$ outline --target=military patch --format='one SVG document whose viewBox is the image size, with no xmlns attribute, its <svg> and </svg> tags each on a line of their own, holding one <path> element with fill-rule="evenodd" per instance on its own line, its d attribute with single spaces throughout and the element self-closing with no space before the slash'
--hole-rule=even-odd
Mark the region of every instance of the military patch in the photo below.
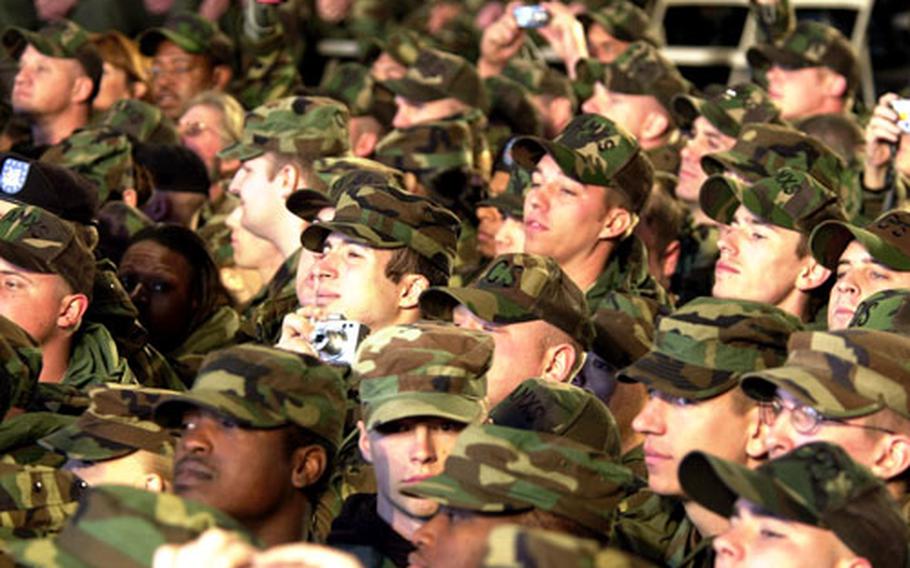
<svg viewBox="0 0 910 568">
<path fill-rule="evenodd" d="M 28 162 L 16 159 L 10 158 L 4 162 L 0 176 L 0 190 L 9 195 L 14 195 L 19 193 L 26 184 L 31 166 Z"/>
</svg>

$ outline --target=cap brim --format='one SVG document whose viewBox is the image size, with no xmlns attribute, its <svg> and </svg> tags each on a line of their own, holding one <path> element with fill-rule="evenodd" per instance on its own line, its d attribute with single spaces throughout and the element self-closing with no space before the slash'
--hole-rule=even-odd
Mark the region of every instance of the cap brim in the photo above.
<svg viewBox="0 0 910 568">
<path fill-rule="evenodd" d="M 780 64 L 796 68 L 818 66 L 819 64 L 811 62 L 797 54 L 780 48 L 770 44 L 751 46 L 747 51 L 746 56 L 750 66 L 759 69 L 764 69 L 774 64 Z"/>
<path fill-rule="evenodd" d="M 463 288 L 455 287 L 434 287 L 423 293 L 420 297 L 421 310 L 430 315 L 441 316 L 457 305 L 464 305 L 476 316 L 488 322 L 500 324 L 510 324 L 542 319 L 526 308 L 507 298 L 488 290 L 467 287 Z M 508 317 L 503 316 L 502 312 L 509 313 Z"/>
<path fill-rule="evenodd" d="M 286 201 L 286 208 L 295 215 L 307 221 L 311 221 L 317 218 L 319 212 L 326 208 L 334 207 L 335 203 L 325 194 L 319 191 L 310 189 L 304 189 L 296 191 L 290 195 Z"/>
<path fill-rule="evenodd" d="M 22 269 L 29 271 L 45 274 L 52 274 L 56 272 L 49 264 L 36 256 L 22 246 L 12 242 L 0 240 L 0 257 Z"/>
<path fill-rule="evenodd" d="M 266 153 L 260 148 L 245 145 L 239 142 L 237 142 L 229 146 L 218 152 L 218 157 L 222 160 L 233 160 L 246 161 L 260 156 Z"/>
<path fill-rule="evenodd" d="M 679 125 L 684 128 L 689 128 L 701 114 L 702 100 L 692 96 L 683 94 L 678 94 L 672 98 L 672 110 Z"/>
<path fill-rule="evenodd" d="M 836 270 L 841 256 L 851 241 L 855 240 L 859 241 L 876 261 L 892 269 L 899 271 L 910 271 L 910 258 L 899 252 L 896 248 L 868 230 L 840 221 L 831 220 L 822 223 L 811 232 L 809 241 L 810 249 L 815 259 L 824 266 L 832 270 Z"/>
<path fill-rule="evenodd" d="M 402 493 L 419 498 L 431 499 L 445 506 L 454 508 L 488 513 L 517 512 L 533 509 L 530 504 L 521 501 L 508 499 L 501 491 L 490 491 L 481 484 L 472 485 L 469 493 L 463 490 L 460 482 L 447 474 L 443 473 L 402 489 Z"/>
<path fill-rule="evenodd" d="M 526 170 L 533 171 L 536 167 L 538 162 L 546 155 L 550 155 L 557 163 L 564 174 L 579 181 L 586 182 L 578 177 L 575 166 L 580 157 L 578 153 L 563 144 L 538 137 L 530 136 L 522 136 L 514 138 L 509 148 L 509 154 L 514 163 Z"/>
<path fill-rule="evenodd" d="M 369 410 L 365 420 L 367 429 L 372 430 L 401 419 L 419 417 L 428 417 L 441 418 L 467 424 L 471 423 L 479 419 L 483 415 L 484 405 L 481 400 L 471 400 L 466 397 L 444 393 L 418 392 L 404 392 L 390 396 L 384 400 L 370 401 L 367 406 Z"/>
<path fill-rule="evenodd" d="M 749 160 L 742 158 L 731 151 L 724 151 L 705 155 L 701 159 L 701 166 L 704 172 L 708 175 L 721 174 L 725 172 L 732 172 L 740 175 L 749 181 L 756 181 L 765 176 L 758 172 L 754 171 L 754 167 Z"/>
<path fill-rule="evenodd" d="M 49 450 L 65 455 L 67 459 L 72 459 L 91 462 L 102 461 L 121 457 L 129 454 L 136 450 L 137 448 L 118 443 L 110 440 L 105 440 L 101 443 L 91 443 L 91 436 L 75 425 L 69 425 L 38 440 L 39 445 Z"/>
<path fill-rule="evenodd" d="M 2 43 L 5 50 L 13 59 L 17 59 L 28 44 L 33 42 L 32 38 L 36 35 L 35 33 L 20 27 L 9 27 L 3 32 L 2 39 Z"/>
<path fill-rule="evenodd" d="M 707 368 L 680 361 L 656 351 L 651 351 L 629 366 L 621 370 L 616 377 L 621 381 L 641 383 L 663 393 L 695 400 L 706 400 L 724 393 L 737 386 L 736 373 Z"/>
<path fill-rule="evenodd" d="M 708 177 L 702 185 L 699 192 L 699 204 L 703 211 L 712 219 L 722 224 L 730 224 L 733 220 L 735 212 L 743 201 L 744 187 L 737 181 L 721 174 L 715 174 Z"/>
<path fill-rule="evenodd" d="M 305 229 L 301 235 L 301 243 L 303 247 L 311 251 L 320 252 L 326 239 L 333 232 L 341 233 L 355 242 L 374 248 L 388 248 L 388 249 L 405 247 L 406 243 L 382 235 L 371 228 L 358 223 L 338 222 L 316 223 Z"/>
<path fill-rule="evenodd" d="M 148 57 L 154 56 L 157 49 L 161 42 L 166 40 L 172 42 L 185 51 L 189 53 L 203 53 L 194 42 L 187 40 L 185 36 L 165 28 L 154 28 L 142 34 L 139 39 L 139 49 L 142 54 Z"/>
<path fill-rule="evenodd" d="M 183 415 L 188 409 L 199 408 L 209 410 L 216 414 L 229 417 L 243 425 L 255 428 L 272 428 L 281 426 L 289 423 L 287 418 L 280 414 L 263 409 L 261 404 L 255 404 L 241 396 L 213 391 L 202 390 L 183 394 L 171 396 L 157 404 L 154 410 L 154 421 L 165 428 L 176 428 L 180 426 Z"/>
<path fill-rule="evenodd" d="M 433 87 L 425 85 L 407 77 L 397 79 L 391 79 L 383 82 L 382 84 L 395 94 L 412 101 L 417 102 L 429 102 L 452 96 Z"/>
</svg>

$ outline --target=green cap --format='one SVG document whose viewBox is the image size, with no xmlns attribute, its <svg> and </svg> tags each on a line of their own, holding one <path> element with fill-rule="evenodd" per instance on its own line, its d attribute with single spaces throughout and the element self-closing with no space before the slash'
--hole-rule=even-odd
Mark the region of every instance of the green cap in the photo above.
<svg viewBox="0 0 910 568">
<path fill-rule="evenodd" d="M 615 368 L 623 368 L 633 363 L 649 352 L 653 345 L 656 331 L 655 323 L 662 310 L 658 302 L 649 298 L 612 291 L 606 294 L 598 303 L 598 307 L 592 317 L 595 334 L 591 349 L 594 353 L 609 363 Z"/>
<path fill-rule="evenodd" d="M 700 206 L 708 216 L 722 224 L 730 224 L 733 220 L 736 209 L 741 205 L 760 218 L 776 226 L 809 235 L 813 229 L 823 222 L 831 220 L 846 221 L 846 216 L 835 193 L 817 181 L 811 174 L 787 167 L 782 167 L 771 177 L 763 178 L 752 184 L 745 184 L 731 177 L 720 174 L 711 175 L 702 185 L 699 195 Z"/>
<path fill-rule="evenodd" d="M 859 227 L 843 221 L 829 221 L 818 226 L 812 233 L 809 240 L 810 249 L 814 257 L 825 267 L 836 271 L 840 257 L 851 241 L 857 240 L 877 262 L 897 271 L 910 271 L 910 212 L 895 210 L 885 213 L 864 227 Z"/>
<path fill-rule="evenodd" d="M 685 94 L 676 95 L 672 101 L 672 108 L 678 124 L 685 129 L 691 128 L 696 118 L 702 116 L 723 134 L 734 138 L 738 137 L 743 125 L 753 123 L 780 123 L 780 110 L 770 98 L 766 91 L 759 86 L 751 83 L 744 83 L 717 90 L 703 98 Z"/>
<path fill-rule="evenodd" d="M 672 100 L 677 95 L 691 91 L 691 84 L 680 74 L 675 65 L 665 58 L 655 46 L 642 41 L 637 41 L 628 46 L 607 68 L 603 78 L 604 86 L 611 92 L 633 95 L 647 95 L 655 97 L 669 112 L 673 107 Z"/>
<path fill-rule="evenodd" d="M 410 128 L 393 130 L 380 140 L 374 151 L 374 159 L 388 166 L 402 171 L 415 173 L 419 176 L 435 171 L 474 166 L 473 137 L 471 127 L 467 122 L 459 120 L 447 120 L 428 124 L 419 125 Z"/>
<path fill-rule="evenodd" d="M 814 442 L 802 446 L 787 454 L 763 464 L 755 470 L 700 452 L 691 452 L 680 463 L 679 476 L 682 487 L 693 500 L 710 510 L 725 517 L 732 516 L 737 498 L 742 498 L 760 507 L 769 515 L 831 531 L 849 548 L 877 568 L 903 568 L 907 561 L 908 529 L 899 509 L 884 484 L 869 471 L 852 460 L 843 448 L 824 442 Z"/>
<path fill-rule="evenodd" d="M 319 436 L 336 449 L 341 442 L 346 406 L 344 382 L 338 371 L 314 358 L 270 347 L 248 344 L 231 347 L 210 353 L 203 362 L 192 388 L 189 392 L 164 398 L 155 408 L 155 421 L 165 427 L 177 427 L 187 407 L 201 407 L 232 418 L 244 427 L 263 429 L 295 424 Z"/>
<path fill-rule="evenodd" d="M 108 126 L 132 137 L 141 142 L 163 144 L 180 144 L 180 137 L 176 127 L 171 119 L 164 115 L 158 107 L 137 99 L 121 99 L 116 102 L 106 111 L 101 116 L 99 120 L 100 125 Z"/>
<path fill-rule="evenodd" d="M 640 382 L 667 394 L 698 400 L 713 398 L 737 386 L 740 375 L 754 370 L 772 368 L 783 364 L 787 354 L 787 340 L 791 333 L 803 328 L 797 318 L 771 305 L 741 300 L 698 298 L 660 320 L 654 346 L 649 353 L 628 367 L 620 371 L 619 379 L 628 382 Z"/>
<path fill-rule="evenodd" d="M 484 110 L 488 108 L 488 101 L 483 82 L 472 64 L 458 55 L 431 48 L 420 49 L 415 62 L 410 65 L 404 77 L 385 81 L 386 87 L 396 94 L 415 102 L 427 102 L 448 98 L 454 98 L 472 107 Z"/>
<path fill-rule="evenodd" d="M 397 110 L 393 93 L 384 85 L 376 81 L 368 67 L 357 62 L 345 62 L 328 68 L 323 75 L 323 79 L 317 90 L 322 95 L 345 103 L 349 109 L 352 117 L 371 116 L 377 119 L 381 124 L 390 124 Z"/>
<path fill-rule="evenodd" d="M 660 42 L 653 31 L 650 18 L 646 12 L 628 0 L 613 0 L 603 7 L 580 14 L 578 18 L 586 28 L 592 23 L 600 24 L 611 36 L 621 41 L 627 42 L 644 41 L 654 46 L 659 46 Z"/>
<path fill-rule="evenodd" d="M 361 345 L 352 368 L 360 382 L 360 395 L 367 429 L 373 429 L 404 418 L 423 416 L 439 417 L 466 423 L 477 421 L 485 417 L 486 374 L 492 361 L 493 341 L 487 334 L 456 327 L 450 324 L 421 322 L 416 324 L 388 326 L 368 336 Z"/>
<path fill-rule="evenodd" d="M 165 397 L 176 393 L 168 390 L 144 388 L 133 385 L 120 385 L 111 383 L 103 387 L 91 389 L 89 395 L 91 400 L 89 408 L 74 423 L 40 439 L 39 444 L 47 449 L 63 454 L 69 459 L 92 462 L 123 457 L 139 449 L 172 457 L 176 441 L 176 437 L 153 421 L 154 406 Z"/>
<path fill-rule="evenodd" d="M 298 97 L 283 98 L 267 102 L 246 114 L 242 139 L 220 151 L 218 155 L 223 160 L 235 159 L 245 161 L 258 157 L 268 152 L 291 154 L 308 161 L 326 157 L 346 155 L 349 150 L 348 120 L 349 112 L 343 104 L 325 97 Z"/>
<path fill-rule="evenodd" d="M 232 58 L 233 48 L 231 41 L 224 33 L 220 31 L 216 23 L 206 19 L 199 15 L 191 12 L 180 12 L 169 17 L 162 27 L 154 28 L 145 31 L 138 38 L 140 52 L 147 57 L 154 56 L 160 44 L 165 40 L 170 41 L 186 52 L 193 54 L 210 55 L 217 63 L 229 64 Z"/>
<path fill-rule="evenodd" d="M 653 182 L 653 167 L 633 136 L 609 119 L 595 114 L 583 114 L 574 118 L 558 136 L 552 141 L 536 137 L 517 137 L 512 143 L 509 154 L 515 163 L 526 170 L 533 170 L 544 155 L 549 154 L 557 163 L 565 175 L 582 183 L 613 188 L 625 194 L 632 204 L 632 212 L 637 213 L 642 210 L 649 196 Z"/>
<path fill-rule="evenodd" d="M 859 86 L 860 68 L 857 56 L 849 41 L 842 33 L 832 26 L 809 20 L 800 20 L 793 31 L 774 44 L 761 44 L 749 48 L 746 55 L 750 65 L 758 70 L 766 70 L 772 65 L 779 65 L 788 68 L 827 67 L 844 76 L 848 83 L 848 90 L 852 92 Z"/>
<path fill-rule="evenodd" d="M 363 185 L 357 189 L 341 196 L 337 203 L 333 220 L 328 222 L 316 221 L 302 233 L 301 240 L 304 247 L 312 251 L 321 251 L 325 240 L 333 232 L 339 232 L 355 241 L 374 248 L 391 249 L 407 247 L 429 260 L 444 272 L 451 272 L 460 228 L 460 221 L 453 213 L 424 197 L 409 193 L 392 186 Z"/>
<path fill-rule="evenodd" d="M 251 540 L 244 528 L 236 521 L 219 511 L 197 502 L 186 500 L 170 493 L 153 493 L 125 486 L 108 485 L 92 488 L 82 500 L 76 513 L 66 524 L 60 534 L 50 539 L 38 539 L 13 542 L 9 546 L 18 564 L 30 566 L 58 566 L 62 568 L 82 568 L 92 566 L 116 566 L 126 568 L 151 567 L 156 549 L 163 544 L 182 544 L 192 541 L 212 527 L 238 532 L 244 540 Z"/>
<path fill-rule="evenodd" d="M 376 36 L 369 39 L 370 43 L 377 47 L 383 52 L 388 54 L 399 63 L 405 66 L 410 66 L 416 61 L 421 50 L 427 46 L 429 40 L 414 30 L 403 26 L 397 26 L 385 37 Z"/>
<path fill-rule="evenodd" d="M 103 61 L 97 50 L 91 42 L 87 33 L 80 25 L 68 20 L 59 20 L 46 25 L 36 32 L 18 27 L 7 27 L 3 32 L 2 43 L 7 53 L 14 59 L 18 59 L 27 46 L 31 45 L 41 53 L 49 57 L 75 59 L 79 61 L 87 75 L 92 79 L 96 90 L 99 86 L 103 72 Z"/>
<path fill-rule="evenodd" d="M 72 473 L 65 470 L 39 465 L 21 465 L 9 463 L 0 463 L 0 529 L 14 529 L 17 535 L 35 537 L 59 531 L 69 517 L 76 511 L 79 501 L 88 486 Z"/>
<path fill-rule="evenodd" d="M 778 388 L 784 390 L 825 416 L 833 418 L 850 418 L 872 414 L 887 407 L 905 417 L 910 419 L 910 337 L 876 330 L 855 328 L 828 332 L 802 332 L 792 334 L 789 343 L 789 355 L 781 367 L 748 373 L 742 377 L 741 386 L 747 395 L 761 401 L 772 400 Z"/>
<path fill-rule="evenodd" d="M 487 513 L 518 513 L 537 509 L 570 519 L 592 530 L 609 533 L 619 504 L 627 494 L 639 484 L 639 480 L 626 468 L 613 461 L 604 453 L 561 436 L 488 424 L 470 426 L 462 431 L 446 461 L 443 473 L 415 484 L 403 490 L 406 494 L 432 499 L 448 507 Z"/>
<path fill-rule="evenodd" d="M 622 455 L 619 427 L 607 406 L 591 392 L 572 385 L 538 378 L 531 378 L 520 383 L 506 398 L 490 410 L 490 422 L 502 426 L 557 435 L 605 453 L 612 460 L 618 462 Z"/>
<path fill-rule="evenodd" d="M 910 336 L 910 289 L 890 289 L 877 292 L 865 298 L 857 307 L 852 318 L 847 327 L 869 329 L 890 332 Z"/>
<path fill-rule="evenodd" d="M 98 199 L 102 204 L 112 197 L 121 195 L 126 188 L 137 189 L 136 164 L 133 155 L 134 146 L 129 136 L 110 126 L 97 126 L 82 129 L 72 134 L 60 143 L 49 148 L 41 157 L 42 161 L 68 168 L 94 182 L 98 189 Z"/>
<path fill-rule="evenodd" d="M 558 328 L 581 343 L 586 350 L 590 344 L 594 333 L 588 317 L 588 305 L 584 294 L 552 258 L 524 253 L 513 253 L 496 257 L 469 287 L 431 287 L 420 296 L 421 309 L 428 314 L 441 315 L 458 304 L 464 305 L 473 313 L 485 321 L 497 324 L 511 324 L 536 320 L 542 320 Z"/>
<path fill-rule="evenodd" d="M 74 292 L 92 296 L 95 267 L 93 255 L 74 230 L 72 224 L 39 207 L 23 205 L 13 208 L 0 218 L 0 257 L 25 270 L 47 274 L 58 274 L 70 285 Z"/>
</svg>

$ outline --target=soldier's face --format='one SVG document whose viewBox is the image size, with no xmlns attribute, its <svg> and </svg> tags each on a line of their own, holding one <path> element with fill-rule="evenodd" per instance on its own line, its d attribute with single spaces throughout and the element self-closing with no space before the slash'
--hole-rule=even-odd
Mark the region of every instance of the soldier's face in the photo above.
<svg viewBox="0 0 910 568">
<path fill-rule="evenodd" d="M 692 451 L 702 451 L 738 463 L 745 464 L 747 460 L 746 447 L 752 428 L 758 425 L 758 407 L 741 408 L 739 404 L 749 404 L 734 397 L 743 395 L 734 390 L 704 401 L 698 401 L 666 395 L 656 390 L 652 390 L 644 407 L 632 422 L 632 428 L 644 437 L 645 462 L 647 467 L 649 488 L 657 494 L 668 496 L 679 496 L 683 494 L 677 475 L 679 464 L 685 455 Z"/>
<path fill-rule="evenodd" d="M 241 222 L 244 227 L 255 235 L 275 243 L 281 239 L 275 231 L 279 230 L 275 221 L 277 215 L 285 212 L 284 200 L 287 192 L 282 188 L 280 178 L 273 176 L 271 159 L 267 154 L 243 162 L 230 182 L 229 191 L 240 198 Z"/>
<path fill-rule="evenodd" d="M 77 80 L 89 80 L 76 60 L 48 57 L 30 45 L 25 48 L 20 57 L 11 95 L 11 103 L 15 112 L 36 116 L 53 116 L 62 112 L 79 100 L 76 96 Z"/>
<path fill-rule="evenodd" d="M 769 98 L 781 108 L 781 118 L 789 120 L 806 117 L 818 112 L 823 102 L 826 92 L 823 86 L 832 72 L 823 67 L 812 67 L 792 69 L 774 65 L 767 72 Z"/>
<path fill-rule="evenodd" d="M 231 243 L 235 263 L 239 268 L 256 269 L 275 264 L 280 264 L 281 259 L 281 253 L 277 247 L 269 241 L 256 236 L 242 226 L 240 220 L 242 213 L 241 208 L 235 208 L 225 221 L 231 232 Z"/>
<path fill-rule="evenodd" d="M 340 233 L 333 233 L 326 239 L 322 252 L 314 254 L 314 260 L 307 277 L 307 297 L 312 298 L 316 306 L 323 309 L 326 314 L 342 314 L 345 318 L 366 324 L 372 332 L 397 322 L 402 316 L 401 298 L 405 285 L 404 279 L 396 284 L 385 275 L 385 270 L 394 253 L 390 250 L 372 248 L 355 242 Z"/>
<path fill-rule="evenodd" d="M 835 284 L 830 293 L 828 309 L 828 330 L 846 329 L 861 301 L 874 293 L 884 290 L 906 288 L 910 287 L 910 272 L 896 271 L 885 266 L 876 261 L 859 241 L 854 240 L 849 244 L 840 257 L 837 268 Z"/>
<path fill-rule="evenodd" d="M 697 203 L 700 189 L 707 176 L 701 166 L 701 158 L 707 154 L 729 150 L 735 143 L 735 139 L 724 134 L 703 117 L 699 116 L 694 121 L 690 135 L 680 153 L 681 160 L 676 191 L 676 195 L 686 202 Z"/>
<path fill-rule="evenodd" d="M 217 175 L 216 160 L 216 154 L 226 146 L 222 131 L 224 117 L 220 111 L 208 105 L 201 104 L 190 107 L 180 118 L 177 124 L 181 143 L 192 151 L 205 163 L 207 170 L 213 177 Z"/>
<path fill-rule="evenodd" d="M 717 298 L 745 300 L 763 302 L 780 307 L 785 310 L 792 309 L 800 292 L 796 287 L 798 276 L 805 266 L 813 261 L 811 255 L 798 256 L 797 251 L 801 237 L 800 233 L 768 224 L 741 205 L 736 211 L 732 223 L 721 227 L 718 243 L 720 255 L 715 268 L 715 283 L 711 294 Z"/>
<path fill-rule="evenodd" d="M 367 431 L 362 421 L 358 425 L 360 432 L 360 448 L 364 458 L 374 466 L 378 493 L 377 510 L 381 517 L 391 524 L 400 517 L 406 518 L 427 519 L 437 512 L 439 506 L 436 501 L 406 496 L 401 493 L 402 489 L 442 472 L 447 458 L 454 446 L 457 436 L 466 425 L 440 418 L 418 417 L 402 419 L 385 425 L 380 429 Z"/>
<path fill-rule="evenodd" d="M 151 89 L 153 102 L 170 118 L 177 120 L 182 109 L 194 96 L 214 86 L 211 64 L 205 56 L 186 52 L 175 44 L 166 40 L 161 42 L 153 59 L 151 69 Z"/>
<path fill-rule="evenodd" d="M 113 65 L 105 61 L 103 65 L 103 72 L 98 93 L 92 103 L 93 110 L 102 112 L 108 109 L 119 100 L 133 98 L 132 92 L 128 78 L 127 72 L 123 69 Z"/>
<path fill-rule="evenodd" d="M 552 257 L 562 266 L 576 259 L 585 257 L 597 245 L 604 227 L 608 211 L 605 200 L 606 187 L 584 185 L 566 176 L 548 154 L 541 159 L 532 175 L 531 184 L 525 195 L 524 208 L 525 252 Z"/>
<path fill-rule="evenodd" d="M 497 233 L 503 222 L 502 214 L 494 207 L 485 206 L 477 208 L 476 213 L 479 222 L 477 232 L 477 249 L 480 254 L 485 257 L 492 257 L 496 255 L 495 246 L 495 238 Z"/>
<path fill-rule="evenodd" d="M 585 113 L 596 114 L 608 118 L 619 125 L 641 141 L 646 132 L 645 127 L 650 115 L 655 112 L 664 113 L 660 104 L 653 96 L 645 95 L 634 95 L 614 92 L 607 89 L 603 84 L 599 82 L 595 84 L 593 95 L 582 104 L 582 109 Z M 662 131 L 657 135 L 663 135 Z"/>
<path fill-rule="evenodd" d="M 525 245 L 524 226 L 522 221 L 510 216 L 504 219 L 502 224 L 496 234 L 495 239 L 495 256 L 512 253 L 519 253 L 525 251 Z"/>
<path fill-rule="evenodd" d="M 479 566 L 486 552 L 488 536 L 496 526 L 518 522 L 522 515 L 486 515 L 465 510 L 441 507 L 439 512 L 416 532 L 413 539 L 417 550 L 409 555 L 409 565 L 414 568 L 425 568 Z"/>
<path fill-rule="evenodd" d="M 593 57 L 603 63 L 611 63 L 628 47 L 629 43 L 618 39 L 610 34 L 604 27 L 596 23 L 592 23 L 587 32 L 587 37 L 589 48 Z"/>
<path fill-rule="evenodd" d="M 731 526 L 714 540 L 713 545 L 716 554 L 715 567 L 722 568 L 774 567 L 779 568 L 832 568 L 836 566 L 846 565 L 845 561 L 856 557 L 833 532 L 808 525 L 775 517 L 764 513 L 761 508 L 741 498 L 737 502 Z"/>
<path fill-rule="evenodd" d="M 4 316 L 21 327 L 41 345 L 54 338 L 61 332 L 57 325 L 59 317 L 63 317 L 64 301 L 68 294 L 68 287 L 61 276 L 54 274 L 43 274 L 25 270 L 0 257 L 0 315 Z"/>
<path fill-rule="evenodd" d="M 461 305 L 454 309 L 454 323 L 460 327 L 490 334 L 494 341 L 494 350 L 492 363 L 487 375 L 487 397 L 492 407 L 503 400 L 525 379 L 541 376 L 546 364 L 547 348 L 546 338 L 550 330 L 550 325 L 541 320 L 504 325 L 488 322 L 475 315 L 465 306 Z"/>
</svg>

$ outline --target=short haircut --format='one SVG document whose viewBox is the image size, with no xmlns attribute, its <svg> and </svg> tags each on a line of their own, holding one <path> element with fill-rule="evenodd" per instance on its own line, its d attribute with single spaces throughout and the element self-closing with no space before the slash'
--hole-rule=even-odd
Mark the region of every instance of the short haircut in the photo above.
<svg viewBox="0 0 910 568">
<path fill-rule="evenodd" d="M 205 106 L 215 110 L 221 114 L 222 118 L 220 132 L 223 142 L 228 143 L 239 142 L 242 136 L 245 113 L 244 107 L 233 96 L 220 91 L 209 90 L 201 93 L 192 98 L 184 108 L 184 112 L 195 106 Z"/>
<path fill-rule="evenodd" d="M 450 274 L 437 266 L 428 258 L 407 247 L 395 249 L 386 266 L 384 274 L 391 281 L 397 285 L 406 274 L 416 274 L 426 277 L 431 286 L 443 286 L 447 284 Z"/>
</svg>

